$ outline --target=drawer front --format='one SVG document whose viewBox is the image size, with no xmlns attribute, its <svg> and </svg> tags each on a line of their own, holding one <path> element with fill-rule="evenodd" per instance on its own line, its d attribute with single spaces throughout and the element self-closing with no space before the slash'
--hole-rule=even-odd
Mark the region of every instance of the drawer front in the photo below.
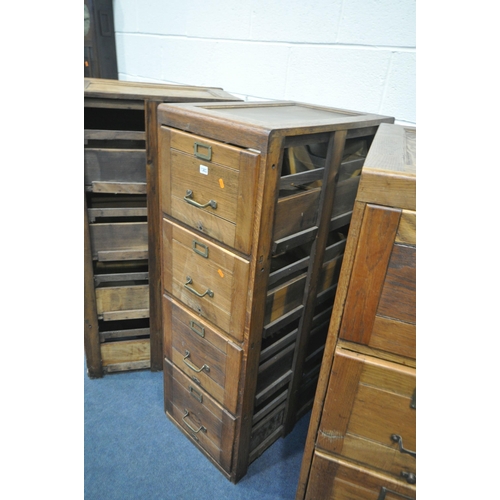
<svg viewBox="0 0 500 500">
<path fill-rule="evenodd" d="M 416 474 L 416 407 L 415 398 L 416 378 L 414 369 L 386 361 L 343 350 L 337 348 L 318 434 L 317 443 L 320 448 L 385 472 L 397 478 L 401 478 L 401 473 Z"/>
<path fill-rule="evenodd" d="M 107 321 L 130 319 L 145 318 L 149 317 L 149 285 L 132 285 L 130 286 L 109 286 L 100 288 L 96 288 L 95 293 L 98 318 Z"/>
<path fill-rule="evenodd" d="M 164 218 L 163 223 L 163 285 L 165 290 L 202 317 L 207 319 L 238 340 L 242 342 L 248 290 L 249 265 L 247 261 L 190 231 L 184 229 Z"/>
<path fill-rule="evenodd" d="M 416 486 L 392 478 L 355 465 L 319 451 L 315 451 L 313 458 L 305 500 L 316 500 L 320 499 L 329 500 L 412 500 L 416 499 Z"/>
<path fill-rule="evenodd" d="M 416 359 L 416 240 L 415 236 L 416 212 L 377 206 L 368 204 L 365 209 L 356 254 L 354 259 L 339 337 L 345 340 L 356 342 L 392 353 Z"/>
<path fill-rule="evenodd" d="M 260 155 L 257 153 L 164 127 L 160 128 L 160 179 L 162 208 L 163 212 L 216 239 L 247 254 L 250 254 L 252 225 L 254 218 L 254 207 Z"/>
<path fill-rule="evenodd" d="M 229 341 L 206 322 L 181 305 L 164 295 L 163 301 L 164 335 L 165 356 L 196 384 L 203 389 L 231 412 L 235 415 L 238 399 L 238 384 L 241 364 L 242 352 L 241 348 Z"/>
<path fill-rule="evenodd" d="M 186 433 L 198 445 L 229 473 L 231 468 L 231 462 L 235 425 L 235 419 L 201 388 L 194 383 L 165 358 L 164 365 L 164 383 L 165 411 Z"/>
</svg>

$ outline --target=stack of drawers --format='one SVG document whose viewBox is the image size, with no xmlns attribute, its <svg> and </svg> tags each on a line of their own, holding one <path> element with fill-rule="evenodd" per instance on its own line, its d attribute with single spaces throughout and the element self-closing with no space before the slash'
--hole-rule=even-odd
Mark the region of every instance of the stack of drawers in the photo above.
<svg viewBox="0 0 500 500">
<path fill-rule="evenodd" d="M 162 273 L 164 346 L 164 397 L 166 414 L 227 478 L 235 482 L 245 475 L 248 465 L 280 437 L 290 431 L 298 419 L 311 408 L 360 173 L 369 146 L 380 123 L 393 122 L 392 118 L 287 102 L 162 105 L 158 107 L 159 184 L 161 197 Z"/>
<path fill-rule="evenodd" d="M 155 174 L 156 134 L 147 124 L 156 122 L 156 108 L 159 102 L 205 101 L 230 100 L 235 98 L 219 89 L 151 84 L 88 78 L 84 80 L 85 106 L 85 142 L 84 165 L 85 203 L 85 346 L 88 374 L 92 378 L 101 377 L 104 373 L 143 368 L 161 369 L 161 336 L 161 307 L 159 298 L 159 265 L 157 271 L 154 247 L 151 252 L 148 243 L 156 239 L 148 223 L 157 212 L 158 197 L 150 180 Z M 150 288 L 155 288 L 156 294 L 150 294 Z"/>
<path fill-rule="evenodd" d="M 328 335 L 328 340 L 306 445 L 296 499 L 330 499 L 391 500 L 416 498 L 416 185 L 416 131 L 396 125 L 381 124 L 367 157 L 361 178 L 335 304 Z"/>
</svg>

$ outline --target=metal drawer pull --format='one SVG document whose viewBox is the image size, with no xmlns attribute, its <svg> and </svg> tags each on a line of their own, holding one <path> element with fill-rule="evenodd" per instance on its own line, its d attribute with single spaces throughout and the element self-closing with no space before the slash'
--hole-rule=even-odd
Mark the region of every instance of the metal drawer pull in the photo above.
<svg viewBox="0 0 500 500">
<path fill-rule="evenodd" d="M 201 143 L 195 142 L 194 145 L 194 156 L 195 156 L 200 159 L 205 159 L 203 160 L 211 161 L 212 153 L 212 147 Z M 201 148 L 199 147 L 206 149 L 207 153 L 206 154 L 199 151 L 198 148 Z"/>
<path fill-rule="evenodd" d="M 197 429 L 195 429 L 187 422 L 186 417 L 189 416 L 189 411 L 186 409 L 183 417 L 182 418 L 184 422 L 192 432 L 196 434 L 197 433 L 201 431 L 206 433 L 207 431 L 207 429 L 203 426 L 201 426 Z"/>
<path fill-rule="evenodd" d="M 184 198 L 185 201 L 190 204 L 198 208 L 205 208 L 209 206 L 210 206 L 214 209 L 218 208 L 217 207 L 217 203 L 215 200 L 211 200 L 205 204 L 201 204 L 197 202 L 192 199 L 193 193 L 193 191 L 188 189 L 186 192 L 186 196 Z"/>
<path fill-rule="evenodd" d="M 402 471 L 401 474 L 402 477 L 406 479 L 407 483 L 412 484 L 416 484 L 416 475 L 410 472 L 404 471 Z"/>
<path fill-rule="evenodd" d="M 211 371 L 210 370 L 209 366 L 205 364 L 200 368 L 198 368 L 189 361 L 188 360 L 190 353 L 188 350 L 185 350 L 185 355 L 183 359 L 184 362 L 189 368 L 197 373 L 200 373 L 203 369 L 207 372 Z"/>
<path fill-rule="evenodd" d="M 186 278 L 187 282 L 184 285 L 186 289 L 187 289 L 194 294 L 199 297 L 204 297 L 205 295 L 209 295 L 210 297 L 214 297 L 214 292 L 208 288 L 204 293 L 200 293 L 187 285 L 189 285 L 193 282 L 191 277 L 187 276 Z"/>
<path fill-rule="evenodd" d="M 203 395 L 201 394 L 197 391 L 191 386 L 189 386 L 189 390 L 192 396 L 201 403 L 203 403 Z"/>
<path fill-rule="evenodd" d="M 401 436 L 394 434 L 391 435 L 391 440 L 399 444 L 399 451 L 402 453 L 406 453 L 410 455 L 415 458 L 416 458 L 416 452 L 408 450 L 403 447 L 403 441 Z"/>
<path fill-rule="evenodd" d="M 205 328 L 201 325 L 200 325 L 196 322 L 192 320 L 190 320 L 190 329 L 195 333 L 201 337 L 204 338 L 205 336 Z"/>
<path fill-rule="evenodd" d="M 393 495 L 395 495 L 399 498 L 406 500 L 413 500 L 414 497 L 410 497 L 402 494 L 403 493 L 396 492 L 385 487 L 381 487 L 381 488 L 379 496 L 377 500 L 385 500 L 388 493 L 392 497 L 390 498 L 394 498 Z"/>
<path fill-rule="evenodd" d="M 194 252 L 201 256 L 205 258 L 208 258 L 208 253 L 209 251 L 207 246 L 193 239 L 192 244 L 192 248 Z M 198 248 L 200 246 L 201 250 Z"/>
</svg>

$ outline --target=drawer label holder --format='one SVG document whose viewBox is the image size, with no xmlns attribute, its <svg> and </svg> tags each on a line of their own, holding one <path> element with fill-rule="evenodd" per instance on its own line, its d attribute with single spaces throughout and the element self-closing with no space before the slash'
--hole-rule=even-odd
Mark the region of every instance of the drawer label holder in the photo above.
<svg viewBox="0 0 500 500">
<path fill-rule="evenodd" d="M 198 142 L 194 142 L 194 156 L 200 159 L 211 161 L 212 155 L 212 147 Z M 207 152 L 203 152 L 198 149 L 201 148 Z"/>
</svg>

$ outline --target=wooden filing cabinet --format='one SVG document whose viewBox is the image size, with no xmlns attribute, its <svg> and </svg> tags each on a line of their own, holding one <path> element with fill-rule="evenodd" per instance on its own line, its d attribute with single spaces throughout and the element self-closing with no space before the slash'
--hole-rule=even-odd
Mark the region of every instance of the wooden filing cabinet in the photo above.
<svg viewBox="0 0 500 500">
<path fill-rule="evenodd" d="M 165 413 L 229 480 L 236 482 L 245 475 L 248 465 L 280 437 L 288 433 L 299 419 L 311 408 L 360 173 L 369 147 L 380 122 L 392 123 L 393 118 L 291 102 L 162 104 L 158 108 L 159 187 L 162 217 L 158 232 L 161 236 L 164 349 Z"/>
<path fill-rule="evenodd" d="M 367 500 L 416 499 L 416 130 L 392 124 L 381 124 L 365 161 L 357 195 L 319 380 L 302 465 L 296 499 L 352 499 Z"/>
<path fill-rule="evenodd" d="M 156 107 L 161 102 L 169 102 L 239 100 L 220 89 L 214 88 L 139 83 L 93 78 L 84 78 L 85 130 L 84 170 L 85 202 L 85 316 L 84 320 L 85 350 L 88 372 L 91 378 L 101 377 L 104 373 L 147 368 L 162 370 L 161 296 L 159 291 L 160 267 L 153 221 L 158 218 L 158 197 L 155 184 L 150 180 L 156 177 Z"/>
</svg>

